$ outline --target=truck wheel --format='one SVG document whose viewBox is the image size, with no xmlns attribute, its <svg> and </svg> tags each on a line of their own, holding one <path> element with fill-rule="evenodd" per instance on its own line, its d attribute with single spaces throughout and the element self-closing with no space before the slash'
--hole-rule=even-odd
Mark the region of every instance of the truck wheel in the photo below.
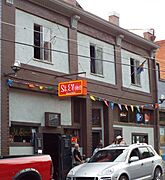
<svg viewBox="0 0 165 180">
<path fill-rule="evenodd" d="M 37 172 L 33 171 L 26 171 L 28 172 L 24 172 L 16 175 L 14 179 L 15 180 L 41 180 L 41 178 L 39 174 Z"/>
</svg>

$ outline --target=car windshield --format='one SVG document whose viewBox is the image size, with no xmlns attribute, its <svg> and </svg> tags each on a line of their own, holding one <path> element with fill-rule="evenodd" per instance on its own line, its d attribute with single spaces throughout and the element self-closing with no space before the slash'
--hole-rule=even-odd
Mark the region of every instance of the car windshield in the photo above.
<svg viewBox="0 0 165 180">
<path fill-rule="evenodd" d="M 98 162 L 124 162 L 126 159 L 128 152 L 127 150 L 123 149 L 108 149 L 106 150 L 102 150 L 98 151 L 94 156 L 93 155 L 89 161 L 89 163 Z"/>
</svg>

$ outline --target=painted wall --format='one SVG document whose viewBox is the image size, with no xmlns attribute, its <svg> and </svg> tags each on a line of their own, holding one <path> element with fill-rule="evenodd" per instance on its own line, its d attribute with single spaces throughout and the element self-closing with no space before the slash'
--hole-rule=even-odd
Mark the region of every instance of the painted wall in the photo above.
<svg viewBox="0 0 165 180">
<path fill-rule="evenodd" d="M 22 122 L 37 123 L 41 123 L 41 126 L 45 126 L 45 112 L 50 112 L 61 113 L 61 125 L 71 125 L 71 102 L 70 98 L 64 99 L 65 100 L 60 100 L 59 98 L 52 95 L 40 94 L 35 93 L 31 92 L 10 92 L 9 95 L 9 116 L 10 122 L 13 121 Z"/>
<path fill-rule="evenodd" d="M 22 63 L 32 65 L 34 66 L 52 70 L 65 73 L 69 73 L 68 56 L 68 30 L 67 28 L 62 26 L 43 19 L 24 12 L 19 10 L 16 10 L 16 29 L 15 33 L 16 38 L 16 42 L 23 43 L 21 44 L 16 43 L 15 48 L 15 59 L 18 60 Z M 40 61 L 34 60 L 33 55 L 34 57 L 34 46 L 33 48 L 34 42 L 33 43 L 34 37 L 34 23 L 38 24 L 50 29 L 51 34 L 51 38 L 50 41 L 52 45 L 52 61 L 51 63 Z M 23 45 L 24 44 L 27 44 L 31 46 Z"/>
<path fill-rule="evenodd" d="M 127 144 L 132 144 L 132 133 L 143 133 L 148 134 L 148 144 L 152 145 L 154 148 L 154 130 L 155 129 L 151 128 L 146 127 L 148 128 L 142 127 L 130 126 L 114 125 L 113 126 L 113 127 L 122 128 L 123 133 L 123 137 L 125 140 Z"/>
<path fill-rule="evenodd" d="M 34 154 L 33 151 L 34 151 L 34 147 L 30 146 L 30 147 L 25 146 L 23 147 L 18 146 L 20 147 L 9 147 L 9 155 L 33 155 Z"/>
<path fill-rule="evenodd" d="M 77 33 L 78 49 L 78 71 L 81 72 L 85 71 L 86 73 L 86 77 L 90 79 L 97 80 L 103 82 L 109 83 L 115 85 L 115 79 L 116 81 L 115 72 L 114 53 L 114 46 L 110 44 L 104 42 L 93 38 L 89 36 L 79 33 Z M 103 76 L 99 75 L 91 74 L 90 71 L 90 43 L 97 45 L 103 48 Z"/>
<path fill-rule="evenodd" d="M 131 84 L 131 73 L 130 58 L 132 58 L 140 61 L 140 65 L 143 61 L 144 63 L 145 58 L 143 58 L 143 57 L 127 51 L 122 49 L 121 52 L 122 71 L 122 75 L 123 79 L 122 77 L 123 87 L 124 87 L 135 90 L 143 92 L 150 93 L 149 79 L 148 70 L 148 64 L 147 60 L 144 64 L 144 71 L 141 72 L 141 86 L 138 86 Z"/>
</svg>

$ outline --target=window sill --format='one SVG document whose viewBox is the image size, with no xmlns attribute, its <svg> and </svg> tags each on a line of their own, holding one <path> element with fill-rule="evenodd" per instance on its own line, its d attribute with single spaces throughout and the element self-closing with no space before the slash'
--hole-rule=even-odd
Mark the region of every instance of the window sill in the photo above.
<svg viewBox="0 0 165 180">
<path fill-rule="evenodd" d="M 131 86 L 133 86 L 141 88 L 143 87 L 140 85 L 131 83 Z"/>
<path fill-rule="evenodd" d="M 39 62 L 47 64 L 53 65 L 53 63 L 49 61 L 38 59 L 33 58 L 33 60 Z"/>
<path fill-rule="evenodd" d="M 96 76 L 102 78 L 104 78 L 104 75 L 92 73 L 90 73 L 92 76 Z"/>
<path fill-rule="evenodd" d="M 32 143 L 24 142 L 26 143 L 20 142 L 11 142 L 10 145 L 12 147 L 20 146 L 18 147 L 30 146 L 28 147 L 32 146 Z"/>
</svg>

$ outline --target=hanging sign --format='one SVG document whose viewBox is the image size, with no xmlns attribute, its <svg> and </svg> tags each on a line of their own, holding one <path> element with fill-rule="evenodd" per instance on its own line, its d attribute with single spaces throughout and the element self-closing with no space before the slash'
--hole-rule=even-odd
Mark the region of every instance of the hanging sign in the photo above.
<svg viewBox="0 0 165 180">
<path fill-rule="evenodd" d="M 82 96 L 80 95 L 84 96 L 87 95 L 87 84 L 86 80 L 73 80 L 75 81 L 61 82 L 58 84 L 58 96 L 62 97 L 67 96 Z"/>
</svg>

